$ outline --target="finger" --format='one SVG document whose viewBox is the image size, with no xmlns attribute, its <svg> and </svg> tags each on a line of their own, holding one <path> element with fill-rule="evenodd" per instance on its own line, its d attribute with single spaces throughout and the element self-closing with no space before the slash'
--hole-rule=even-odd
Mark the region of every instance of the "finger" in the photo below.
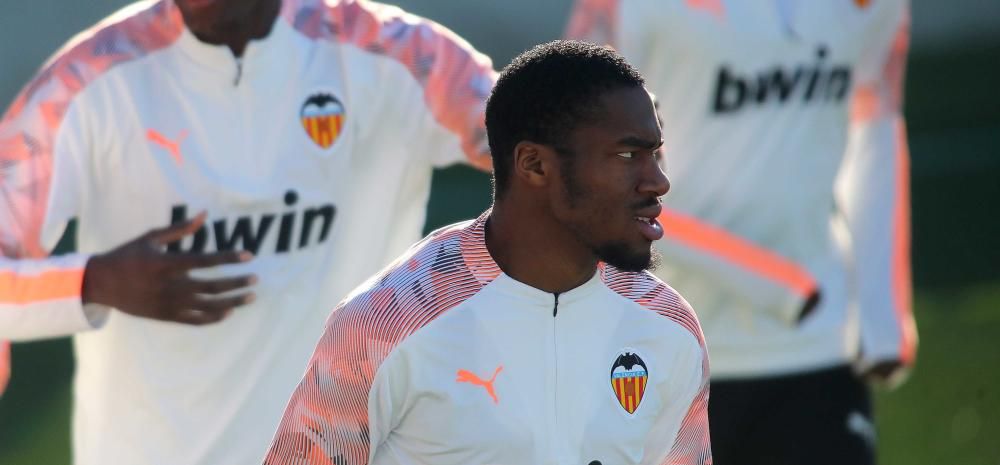
<svg viewBox="0 0 1000 465">
<path fill-rule="evenodd" d="M 187 236 L 193 234 L 201 228 L 207 216 L 206 212 L 202 211 L 192 219 L 184 222 L 171 225 L 167 227 L 150 231 L 147 236 L 150 239 L 157 245 L 166 245 L 170 243 L 178 241 Z"/>
<path fill-rule="evenodd" d="M 200 268 L 208 268 L 221 265 L 243 263 L 253 259 L 253 254 L 247 251 L 230 251 L 226 252 L 204 253 L 188 253 L 170 254 L 166 258 L 174 269 L 183 271 Z"/>
<path fill-rule="evenodd" d="M 202 280 L 188 279 L 185 286 L 192 292 L 200 294 L 218 294 L 243 288 L 256 284 L 258 281 L 257 275 L 246 275 L 237 277 L 211 280 Z"/>
<path fill-rule="evenodd" d="M 173 321 L 186 324 L 199 326 L 218 322 L 226 318 L 231 314 L 231 310 L 216 312 L 210 312 L 192 309 L 189 309 L 178 312 L 173 320 Z"/>
<path fill-rule="evenodd" d="M 217 313 L 231 310 L 235 308 L 249 304 L 256 300 L 256 295 L 251 292 L 243 294 L 219 298 L 197 297 L 194 298 L 190 308 L 196 310 L 213 313 Z"/>
</svg>

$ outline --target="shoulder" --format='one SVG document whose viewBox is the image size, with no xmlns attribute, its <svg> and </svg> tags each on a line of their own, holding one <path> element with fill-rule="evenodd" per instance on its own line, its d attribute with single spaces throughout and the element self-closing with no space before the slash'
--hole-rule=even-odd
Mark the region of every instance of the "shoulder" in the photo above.
<svg viewBox="0 0 1000 465">
<path fill-rule="evenodd" d="M 172 2 L 162 0 L 154 2 L 142 2 L 131 5 L 117 12 L 90 28 L 76 35 L 49 59 L 32 81 L 28 84 L 12 105 L 5 119 L 17 118 L 24 108 L 33 102 L 44 101 L 65 104 L 52 107 L 62 107 L 90 83 L 118 65 L 139 59 L 153 52 L 166 47 L 175 42 L 184 29 L 183 20 L 178 9 Z"/>
<path fill-rule="evenodd" d="M 403 62 L 408 66 L 419 66 L 429 58 L 432 52 L 443 53 L 447 52 L 474 55 L 477 60 L 490 61 L 486 57 L 476 52 L 470 44 L 449 29 L 431 20 L 406 12 L 398 7 L 365 0 L 288 0 L 282 15 L 298 32 L 314 40 L 326 40 L 353 45 L 373 53 L 383 55 Z"/>
<path fill-rule="evenodd" d="M 607 265 L 602 268 L 602 277 L 607 287 L 619 295 L 662 317 L 671 321 L 693 335 L 700 345 L 704 347 L 704 338 L 698 318 L 688 302 L 675 290 L 649 272 L 625 272 L 611 266 Z"/>
<path fill-rule="evenodd" d="M 462 248 L 463 236 L 472 225 L 469 221 L 437 230 L 415 245 L 386 268 L 353 291 L 332 313 L 327 323 L 329 332 L 358 334 L 369 341 L 374 339 L 393 347 L 406 337 L 479 292 L 486 283 L 474 273 Z"/>
</svg>

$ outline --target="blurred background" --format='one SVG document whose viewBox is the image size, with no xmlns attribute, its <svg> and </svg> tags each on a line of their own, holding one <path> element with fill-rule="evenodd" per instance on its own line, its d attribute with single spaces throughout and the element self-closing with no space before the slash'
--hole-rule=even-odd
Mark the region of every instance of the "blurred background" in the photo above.
<svg viewBox="0 0 1000 465">
<path fill-rule="evenodd" d="M 909 382 L 893 392 L 879 392 L 875 400 L 881 465 L 1000 465 L 1000 341 L 1000 291 L 1000 5 L 998 0 L 913 0 L 913 28 L 906 87 L 906 110 L 912 159 L 913 251 L 916 313 L 921 338 L 917 366 Z M 69 420 L 73 358 L 69 339 L 14 344 L 12 382 L 0 403 L 0 465 L 69 463 Z M 129 2 L 122 0 L 3 0 L 0 12 L 0 107 L 5 108 L 41 64 L 70 37 Z M 450 27 L 492 58 L 498 69 L 521 51 L 537 43 L 557 38 L 562 32 L 572 0 L 509 0 L 505 1 L 403 0 L 394 3 Z M 426 229 L 477 215 L 489 204 L 489 177 L 464 168 L 453 168 L 436 172 Z M 73 240 L 70 230 L 58 251 L 70 250 Z"/>
</svg>

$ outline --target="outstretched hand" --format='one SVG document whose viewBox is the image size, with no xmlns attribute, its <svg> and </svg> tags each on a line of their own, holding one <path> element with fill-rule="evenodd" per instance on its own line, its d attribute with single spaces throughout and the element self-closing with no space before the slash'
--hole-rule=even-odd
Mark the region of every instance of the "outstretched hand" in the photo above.
<svg viewBox="0 0 1000 465">
<path fill-rule="evenodd" d="M 222 297 L 217 295 L 246 288 L 256 283 L 256 275 L 246 275 L 226 278 L 201 280 L 189 277 L 189 270 L 246 262 L 254 257 L 248 252 L 184 253 L 166 253 L 165 246 L 194 233 L 203 225 L 206 216 L 204 212 L 187 222 L 149 231 L 141 236 L 104 254 L 94 256 L 88 261 L 84 275 L 82 298 L 83 303 L 100 303 L 138 317 L 196 325 L 218 322 L 230 314 L 233 308 L 251 303 L 256 295 L 249 291 Z"/>
</svg>

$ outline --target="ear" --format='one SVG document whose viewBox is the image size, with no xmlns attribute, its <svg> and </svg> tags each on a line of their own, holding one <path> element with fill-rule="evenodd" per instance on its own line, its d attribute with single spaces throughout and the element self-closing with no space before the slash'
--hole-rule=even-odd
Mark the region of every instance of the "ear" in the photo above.
<svg viewBox="0 0 1000 465">
<path fill-rule="evenodd" d="M 544 187 L 550 183 L 557 172 L 554 165 L 557 155 L 553 149 L 545 145 L 527 141 L 521 141 L 515 146 L 512 170 L 512 177 L 532 187 Z"/>
</svg>

